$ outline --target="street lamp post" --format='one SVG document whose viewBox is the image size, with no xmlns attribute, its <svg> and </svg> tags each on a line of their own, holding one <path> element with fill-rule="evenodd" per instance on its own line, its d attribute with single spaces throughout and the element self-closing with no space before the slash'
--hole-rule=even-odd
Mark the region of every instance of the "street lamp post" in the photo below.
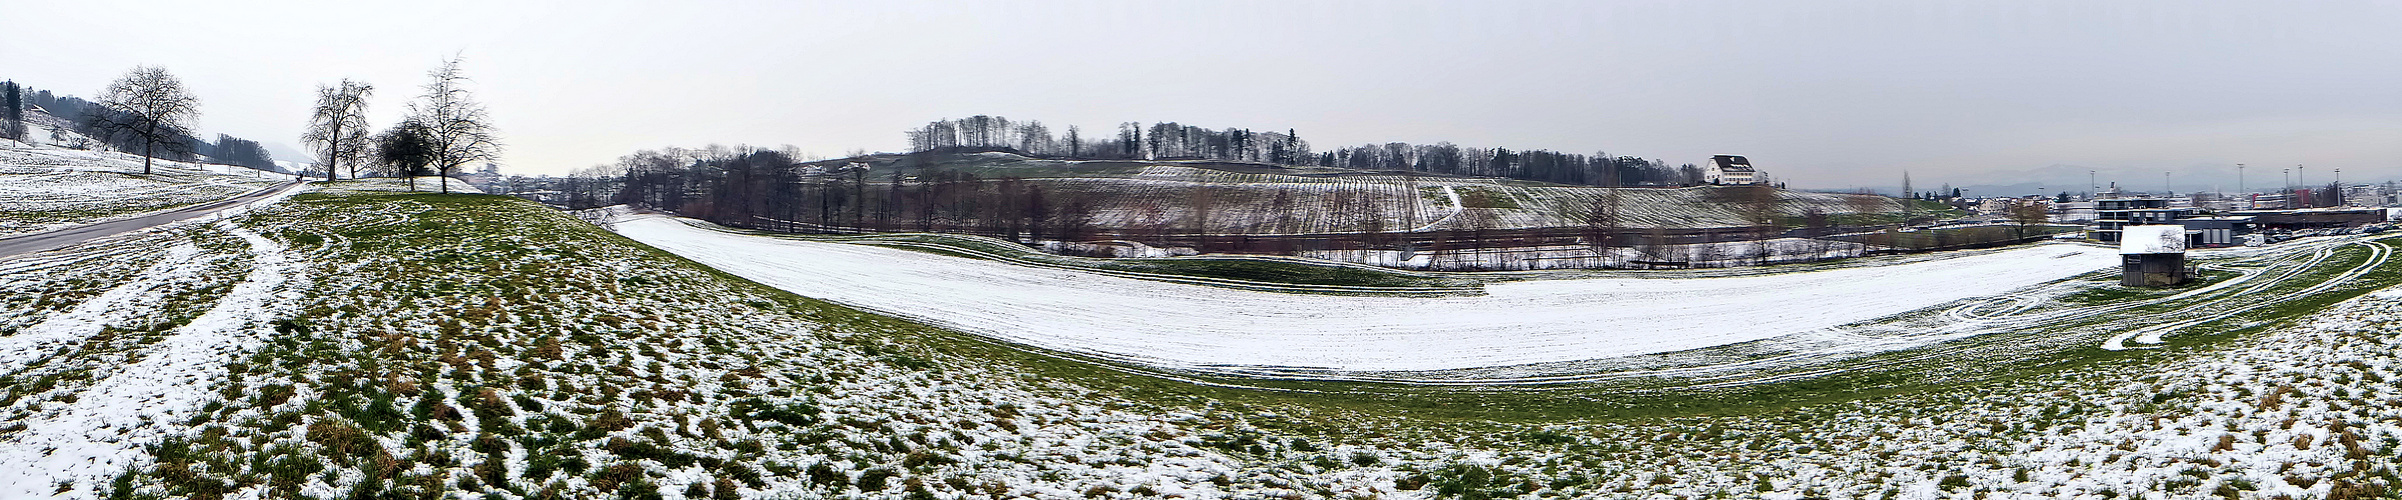
<svg viewBox="0 0 2402 500">
<path fill-rule="evenodd" d="M 2300 163 L 2295 168 L 2295 181 L 2299 189 L 2308 189 L 2308 184 L 2306 178 L 2306 167 Z M 2302 200 L 2303 208 L 2307 208 L 2310 204 L 2308 199 Z"/>
</svg>

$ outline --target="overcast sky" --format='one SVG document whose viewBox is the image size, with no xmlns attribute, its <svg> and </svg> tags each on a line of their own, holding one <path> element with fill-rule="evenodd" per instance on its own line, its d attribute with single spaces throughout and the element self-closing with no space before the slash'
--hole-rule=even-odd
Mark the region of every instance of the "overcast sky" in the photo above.
<svg viewBox="0 0 2402 500">
<path fill-rule="evenodd" d="M 1687 164 L 1717 153 L 1741 154 L 1797 187 L 1892 185 L 1906 168 L 1921 183 L 2012 183 L 2009 173 L 2058 165 L 2152 173 L 2244 163 L 2346 170 L 2346 179 L 2402 177 L 2402 2 L 1654 2 L 697 2 L 130 2 L 78 0 L 21 2 L 7 8 L 10 33 L 0 41 L 0 78 L 86 98 L 135 64 L 159 65 L 182 77 L 203 101 L 200 131 L 296 145 L 316 85 L 350 77 L 378 86 L 372 112 L 379 126 L 391 124 L 441 58 L 457 53 L 507 140 L 505 171 L 555 174 L 612 160 L 635 149 L 709 144 L 792 145 L 819 155 L 903 148 L 902 131 L 935 119 L 988 114 L 1102 131 L 1124 121 L 1172 121 L 1214 128 L 1294 129 L 1318 147 L 1399 141 L 1639 155 Z"/>
</svg>

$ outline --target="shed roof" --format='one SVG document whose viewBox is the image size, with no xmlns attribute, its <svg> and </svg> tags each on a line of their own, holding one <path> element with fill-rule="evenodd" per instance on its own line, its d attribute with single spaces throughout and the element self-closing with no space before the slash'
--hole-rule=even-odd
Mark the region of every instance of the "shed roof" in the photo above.
<svg viewBox="0 0 2402 500">
<path fill-rule="evenodd" d="M 2139 225 L 2125 227 L 2121 235 L 2120 254 L 2140 254 L 2183 253 L 2186 248 L 2185 227 L 2177 225 Z"/>
</svg>

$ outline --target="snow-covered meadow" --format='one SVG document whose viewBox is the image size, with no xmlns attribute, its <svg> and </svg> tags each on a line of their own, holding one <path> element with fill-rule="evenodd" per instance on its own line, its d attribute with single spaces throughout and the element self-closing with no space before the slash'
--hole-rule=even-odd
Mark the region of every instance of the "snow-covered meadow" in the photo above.
<svg viewBox="0 0 2402 500">
<path fill-rule="evenodd" d="M 1030 345 L 1176 369 L 1194 370 L 1288 368 L 1346 371 L 1412 371 L 1517 365 L 1660 353 L 1822 332 L 1846 325 L 2063 279 L 2114 265 L 2118 256 L 2106 248 L 2065 243 L 1882 266 L 1705 279 L 1614 278 L 1518 281 L 1487 285 L 1481 297 L 1409 297 L 1304 295 L 1168 283 L 864 246 L 770 238 L 712 230 L 679 219 L 649 216 L 612 223 L 620 234 L 743 277 L 801 294 Z"/>
<path fill-rule="evenodd" d="M 229 198 L 292 179 L 290 175 L 223 165 L 154 161 L 151 175 L 143 176 L 140 156 L 113 152 L 29 146 L 0 140 L 0 237 L 51 230 L 69 226 L 110 220 Z"/>
</svg>

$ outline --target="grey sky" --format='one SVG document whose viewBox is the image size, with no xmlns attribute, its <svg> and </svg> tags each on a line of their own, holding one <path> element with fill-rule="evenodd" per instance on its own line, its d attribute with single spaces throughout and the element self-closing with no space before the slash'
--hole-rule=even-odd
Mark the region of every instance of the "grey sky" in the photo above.
<svg viewBox="0 0 2402 500">
<path fill-rule="evenodd" d="M 1124 121 L 1172 121 L 1215 128 L 1294 129 L 1318 147 L 1396 141 L 1628 154 L 1694 163 L 1713 153 L 1749 154 L 1763 169 L 1800 187 L 1892 185 L 1905 168 L 1922 184 L 2015 183 L 2007 173 L 2060 165 L 2110 169 L 2131 182 L 2158 183 L 2159 172 L 2243 163 L 2345 169 L 2347 180 L 2402 176 L 2402 3 L 2174 2 L 945 2 L 412 2 L 372 5 L 343 2 L 128 2 L 84 0 L 12 4 L 10 33 L 0 45 L 0 78 L 87 97 L 130 66 L 156 63 L 181 76 L 203 100 L 202 130 L 295 145 L 316 84 L 350 76 L 378 85 L 374 120 L 388 126 L 440 58 L 458 51 L 508 142 L 507 170 L 549 174 L 605 162 L 638 148 L 709 144 L 793 145 L 820 155 L 902 148 L 902 130 L 939 118 L 992 114 L 1102 131 Z M 102 19 L 125 25 L 105 37 L 87 33 Z"/>
</svg>

